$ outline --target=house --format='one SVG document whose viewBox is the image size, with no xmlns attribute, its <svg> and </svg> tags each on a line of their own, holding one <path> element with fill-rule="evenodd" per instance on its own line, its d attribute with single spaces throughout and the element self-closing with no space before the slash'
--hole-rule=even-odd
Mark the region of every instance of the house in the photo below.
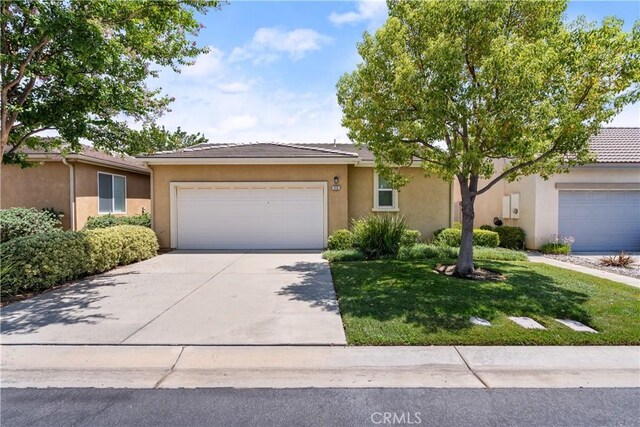
<svg viewBox="0 0 640 427">
<path fill-rule="evenodd" d="M 83 227 L 88 217 L 106 214 L 123 215 L 135 215 L 150 211 L 150 171 L 133 158 L 114 156 L 96 150 L 85 145 L 82 152 L 68 154 L 64 156 L 59 152 L 47 152 L 28 149 L 22 149 L 29 161 L 39 163 L 38 166 L 25 168 L 15 165 L 1 165 L 1 187 L 0 208 L 4 209 L 14 207 L 52 208 L 63 213 L 62 224 L 65 229 L 77 230 Z"/>
<path fill-rule="evenodd" d="M 393 212 L 403 215 L 410 227 L 420 230 L 424 236 L 430 236 L 434 230 L 450 225 L 452 212 L 452 185 L 435 177 L 425 177 L 420 167 L 407 168 L 404 172 L 414 177 L 400 192 L 392 189 L 385 180 L 375 173 L 373 155 L 365 149 L 359 150 L 353 145 L 259 143 L 241 144 L 213 144 L 207 143 L 171 152 L 162 152 L 138 158 L 151 169 L 153 226 L 162 248 L 195 249 L 319 249 L 327 246 L 327 237 L 335 230 L 348 227 L 351 220 L 379 212 Z"/>
<path fill-rule="evenodd" d="M 501 181 L 486 193 L 477 197 L 475 204 L 475 225 L 492 224 L 495 217 L 500 218 L 505 224 L 522 227 L 527 234 L 526 245 L 534 250 L 551 239 L 551 235 L 570 236 L 574 239 L 573 250 L 577 252 L 620 251 L 640 251 L 640 128 L 603 128 L 600 133 L 589 140 L 590 149 L 596 158 L 596 163 L 573 168 L 569 173 L 556 175 L 546 180 L 536 175 L 524 177 L 514 182 Z M 453 216 L 458 220 L 460 213 L 457 207 Z M 459 190 L 455 191 L 455 201 L 459 202 Z"/>
</svg>

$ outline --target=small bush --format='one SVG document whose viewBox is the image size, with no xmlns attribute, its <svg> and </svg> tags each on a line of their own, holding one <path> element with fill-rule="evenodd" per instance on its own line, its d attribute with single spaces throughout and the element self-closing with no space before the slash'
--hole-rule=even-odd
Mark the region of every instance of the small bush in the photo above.
<svg viewBox="0 0 640 427">
<path fill-rule="evenodd" d="M 503 248 L 474 247 L 474 260 L 488 260 L 511 261 L 528 261 L 528 258 L 525 252 Z"/>
<path fill-rule="evenodd" d="M 124 244 L 121 249 L 120 258 L 120 265 L 124 265 L 150 258 L 156 255 L 159 247 L 156 234 L 150 228 L 132 225 L 124 225 L 111 228 L 115 235 L 119 235 L 124 240 Z"/>
<path fill-rule="evenodd" d="M 564 243 L 557 243 L 549 242 L 551 243 L 546 243 L 541 246 L 540 251 L 544 254 L 557 254 L 564 255 L 569 254 L 571 250 L 571 245 Z"/>
<path fill-rule="evenodd" d="M 369 217 L 354 221 L 353 226 L 353 246 L 361 251 L 367 259 L 372 259 L 384 257 L 392 257 L 396 255 L 400 247 L 400 243 L 406 229 L 406 226 L 403 218 L 395 215 L 374 215 Z"/>
<path fill-rule="evenodd" d="M 412 247 L 405 247 L 401 248 L 398 254 L 398 259 L 403 260 L 436 259 L 455 259 L 458 255 L 459 248 L 424 244 L 419 244 Z M 474 247 L 474 260 L 491 260 L 514 261 L 527 261 L 527 257 L 525 253 L 518 251 L 500 248 Z"/>
<path fill-rule="evenodd" d="M 516 249 L 521 250 L 525 248 L 525 243 L 526 233 L 522 228 L 513 226 L 500 226 L 493 229 L 499 235 L 500 247 L 511 249 Z"/>
<path fill-rule="evenodd" d="M 361 261 L 365 260 L 365 255 L 360 251 L 356 249 L 347 249 L 345 250 L 328 250 L 322 253 L 323 258 L 330 262 L 349 261 Z"/>
<path fill-rule="evenodd" d="M 346 229 L 340 229 L 335 231 L 329 236 L 328 241 L 328 250 L 345 250 L 353 248 L 353 233 Z"/>
<path fill-rule="evenodd" d="M 485 224 L 479 227 L 479 229 L 484 230 L 491 231 L 495 231 L 493 226 Z"/>
<path fill-rule="evenodd" d="M 27 208 L 20 207 L 0 210 L 0 242 L 7 242 L 14 239 L 41 233 L 61 232 L 62 230 L 58 228 L 60 225 L 60 221 L 49 213 L 45 211 L 40 211 L 34 208 Z"/>
<path fill-rule="evenodd" d="M 462 224 L 463 223 L 455 221 L 457 222 L 453 222 L 451 228 L 456 229 L 457 229 L 461 230 L 462 228 Z"/>
<path fill-rule="evenodd" d="M 151 228 L 151 216 L 147 213 L 133 216 L 116 216 L 109 214 L 96 217 L 89 217 L 83 228 L 84 229 L 91 229 L 104 228 L 121 225 L 136 225 Z"/>
<path fill-rule="evenodd" d="M 433 259 L 452 259 L 457 257 L 458 252 L 456 248 L 445 246 L 440 246 L 425 244 L 417 244 L 410 247 L 404 247 L 400 248 L 397 259 L 404 260 Z"/>
<path fill-rule="evenodd" d="M 473 229 L 473 242 L 474 246 L 497 247 L 499 243 L 499 237 L 497 233 L 492 231 L 477 229 Z M 459 247 L 461 242 L 462 230 L 455 228 L 449 228 L 441 231 L 436 239 L 435 243 L 438 245 L 455 247 Z"/>
<path fill-rule="evenodd" d="M 609 256 L 601 258 L 600 263 L 605 266 L 616 267 L 629 268 L 634 262 L 633 258 L 629 255 L 622 251 L 618 254 L 613 256 Z"/>
<path fill-rule="evenodd" d="M 434 240 L 437 240 L 439 236 L 443 231 L 447 229 L 448 228 L 438 228 L 440 229 L 436 229 L 433 233 Z"/>
<path fill-rule="evenodd" d="M 475 246 L 488 247 L 494 248 L 498 246 L 500 242 L 499 234 L 497 232 L 485 230 L 475 229 L 473 232 L 473 243 Z"/>
<path fill-rule="evenodd" d="M 56 285 L 87 275 L 108 270 L 117 266 L 149 258 L 156 255 L 158 247 L 157 239 L 153 231 L 145 227 L 125 225 L 95 230 L 85 230 L 78 232 L 50 232 L 14 239 L 0 245 L 0 265 L 8 267 L 0 268 L 0 293 L 4 296 L 33 291 L 41 291 Z"/>
<path fill-rule="evenodd" d="M 55 285 L 77 278 L 86 273 L 86 262 L 87 246 L 83 235 L 78 232 L 55 232 L 41 233 L 30 236 L 14 239 L 1 245 L 1 264 L 7 263 L 13 267 L 0 278 L 1 284 L 1 292 L 2 296 L 13 295 L 24 292 L 44 290 Z"/>
<path fill-rule="evenodd" d="M 421 242 L 422 236 L 420 230 L 412 230 L 408 229 L 404 231 L 404 232 L 401 238 L 400 245 L 402 247 L 415 245 Z"/>
</svg>

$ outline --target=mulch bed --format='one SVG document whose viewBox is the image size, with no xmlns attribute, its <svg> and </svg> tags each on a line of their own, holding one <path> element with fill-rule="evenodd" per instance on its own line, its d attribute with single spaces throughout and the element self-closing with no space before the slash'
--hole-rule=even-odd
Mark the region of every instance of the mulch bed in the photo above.
<svg viewBox="0 0 640 427">
<path fill-rule="evenodd" d="M 506 280 L 506 276 L 503 275 L 495 271 L 477 267 L 475 267 L 473 275 L 465 277 L 465 279 L 483 281 L 501 281 Z M 453 276 L 455 265 L 444 265 L 440 264 L 436 266 L 434 272 L 439 274 L 449 276 Z"/>
</svg>

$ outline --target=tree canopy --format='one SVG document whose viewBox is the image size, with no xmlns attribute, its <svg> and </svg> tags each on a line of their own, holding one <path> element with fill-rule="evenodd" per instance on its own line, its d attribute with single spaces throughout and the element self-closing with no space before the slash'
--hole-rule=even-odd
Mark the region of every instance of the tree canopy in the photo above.
<svg viewBox="0 0 640 427">
<path fill-rule="evenodd" d="M 43 141 L 66 141 L 74 150 L 80 148 L 80 139 L 92 141 L 95 147 L 134 154 L 150 151 L 141 145 L 147 138 L 132 144 L 136 131 L 130 130 L 128 124 L 132 121 L 145 123 L 150 130 L 157 117 L 167 110 L 171 98 L 147 87 L 147 79 L 157 77 L 160 68 L 165 67 L 177 71 L 207 49 L 196 45 L 194 39 L 201 28 L 196 16 L 218 6 L 219 1 L 199 0 L 121 0 L 117 1 L 107 0 L 6 0 L 1 3 L 1 41 L 0 74 L 2 81 L 0 154 L 14 154 L 22 144 L 39 149 Z M 56 131 L 61 138 L 45 139 L 36 137 L 39 133 L 48 130 Z M 127 132 L 130 138 L 121 138 Z"/>
<path fill-rule="evenodd" d="M 475 197 L 486 191 L 502 179 L 516 180 L 519 176 L 537 173 L 545 177 L 591 160 L 587 140 L 625 106 L 640 99 L 640 24 L 636 22 L 631 32 L 624 32 L 621 19 L 609 16 L 599 26 L 582 18 L 568 25 L 562 20 L 567 4 L 564 0 L 543 1 L 389 0 L 389 19 L 373 34 L 366 33 L 357 48 L 362 60 L 355 71 L 344 75 L 338 82 L 338 101 L 343 111 L 343 124 L 354 142 L 368 145 L 375 155 L 378 169 L 400 188 L 407 181 L 397 168 L 419 160 L 426 173 L 450 181 L 457 178 L 461 188 L 463 217 L 463 246 L 458 263 L 460 270 L 463 257 L 465 273 L 472 271 L 471 233 Z M 504 168 L 497 171 L 495 159 L 506 159 Z M 480 186 L 481 178 L 488 179 L 487 185 Z"/>
</svg>

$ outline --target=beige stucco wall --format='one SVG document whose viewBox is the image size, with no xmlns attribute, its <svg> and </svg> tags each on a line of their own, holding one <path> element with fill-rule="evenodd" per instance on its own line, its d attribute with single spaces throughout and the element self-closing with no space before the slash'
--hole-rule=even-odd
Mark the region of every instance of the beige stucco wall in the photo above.
<svg viewBox="0 0 640 427">
<path fill-rule="evenodd" d="M 450 185 L 440 179 L 433 177 L 425 177 L 421 168 L 405 168 L 400 171 L 410 178 L 409 183 L 398 191 L 398 213 L 404 217 L 409 227 L 420 231 L 425 239 L 430 238 L 435 230 L 441 228 L 449 226 L 451 209 Z M 349 219 L 355 219 L 373 214 L 374 200 L 374 168 L 349 166 Z"/>
<path fill-rule="evenodd" d="M 497 184 L 490 190 L 476 199 L 476 212 L 475 225 L 491 224 L 494 217 L 502 217 L 502 196 L 520 192 L 520 219 L 504 219 L 505 224 L 522 227 L 527 234 L 526 244 L 528 248 L 536 249 L 549 240 L 550 236 L 558 233 L 559 194 L 555 184 L 562 183 L 605 183 L 609 184 L 624 183 L 640 183 L 640 166 L 628 167 L 623 166 L 611 167 L 600 165 L 594 165 L 574 168 L 569 173 L 556 175 L 546 180 L 536 175 L 524 177 L 517 181 L 511 183 L 504 181 Z M 459 189 L 456 185 L 454 200 L 460 201 Z"/>
<path fill-rule="evenodd" d="M 347 165 L 152 165 L 153 173 L 153 199 L 152 214 L 154 218 L 154 228 L 158 236 L 161 247 L 167 248 L 171 247 L 170 234 L 170 182 L 213 182 L 238 181 L 242 182 L 309 181 L 326 182 L 328 186 L 328 232 L 330 233 L 337 229 L 346 227 L 348 223 L 348 205 L 347 194 L 350 180 L 347 171 Z M 335 176 L 339 177 L 342 190 L 332 192 L 331 187 Z"/>
<path fill-rule="evenodd" d="M 127 185 L 126 192 L 126 214 L 115 214 L 118 216 L 129 216 L 142 214 L 143 210 L 148 213 L 150 209 L 150 179 L 149 175 L 142 174 L 114 169 L 106 167 L 82 163 L 76 163 L 75 167 L 76 181 L 75 179 L 76 203 L 76 225 L 77 229 L 81 229 L 85 224 L 89 216 L 98 216 L 98 184 L 97 177 L 99 172 L 107 173 L 126 176 Z"/>
<path fill-rule="evenodd" d="M 65 214 L 61 223 L 66 230 L 70 225 L 69 176 L 69 168 L 60 162 L 45 162 L 39 166 L 22 169 L 14 165 L 1 165 L 1 181 L 0 208 L 4 209 L 14 207 L 34 207 L 38 209 L 50 207 Z"/>
</svg>

